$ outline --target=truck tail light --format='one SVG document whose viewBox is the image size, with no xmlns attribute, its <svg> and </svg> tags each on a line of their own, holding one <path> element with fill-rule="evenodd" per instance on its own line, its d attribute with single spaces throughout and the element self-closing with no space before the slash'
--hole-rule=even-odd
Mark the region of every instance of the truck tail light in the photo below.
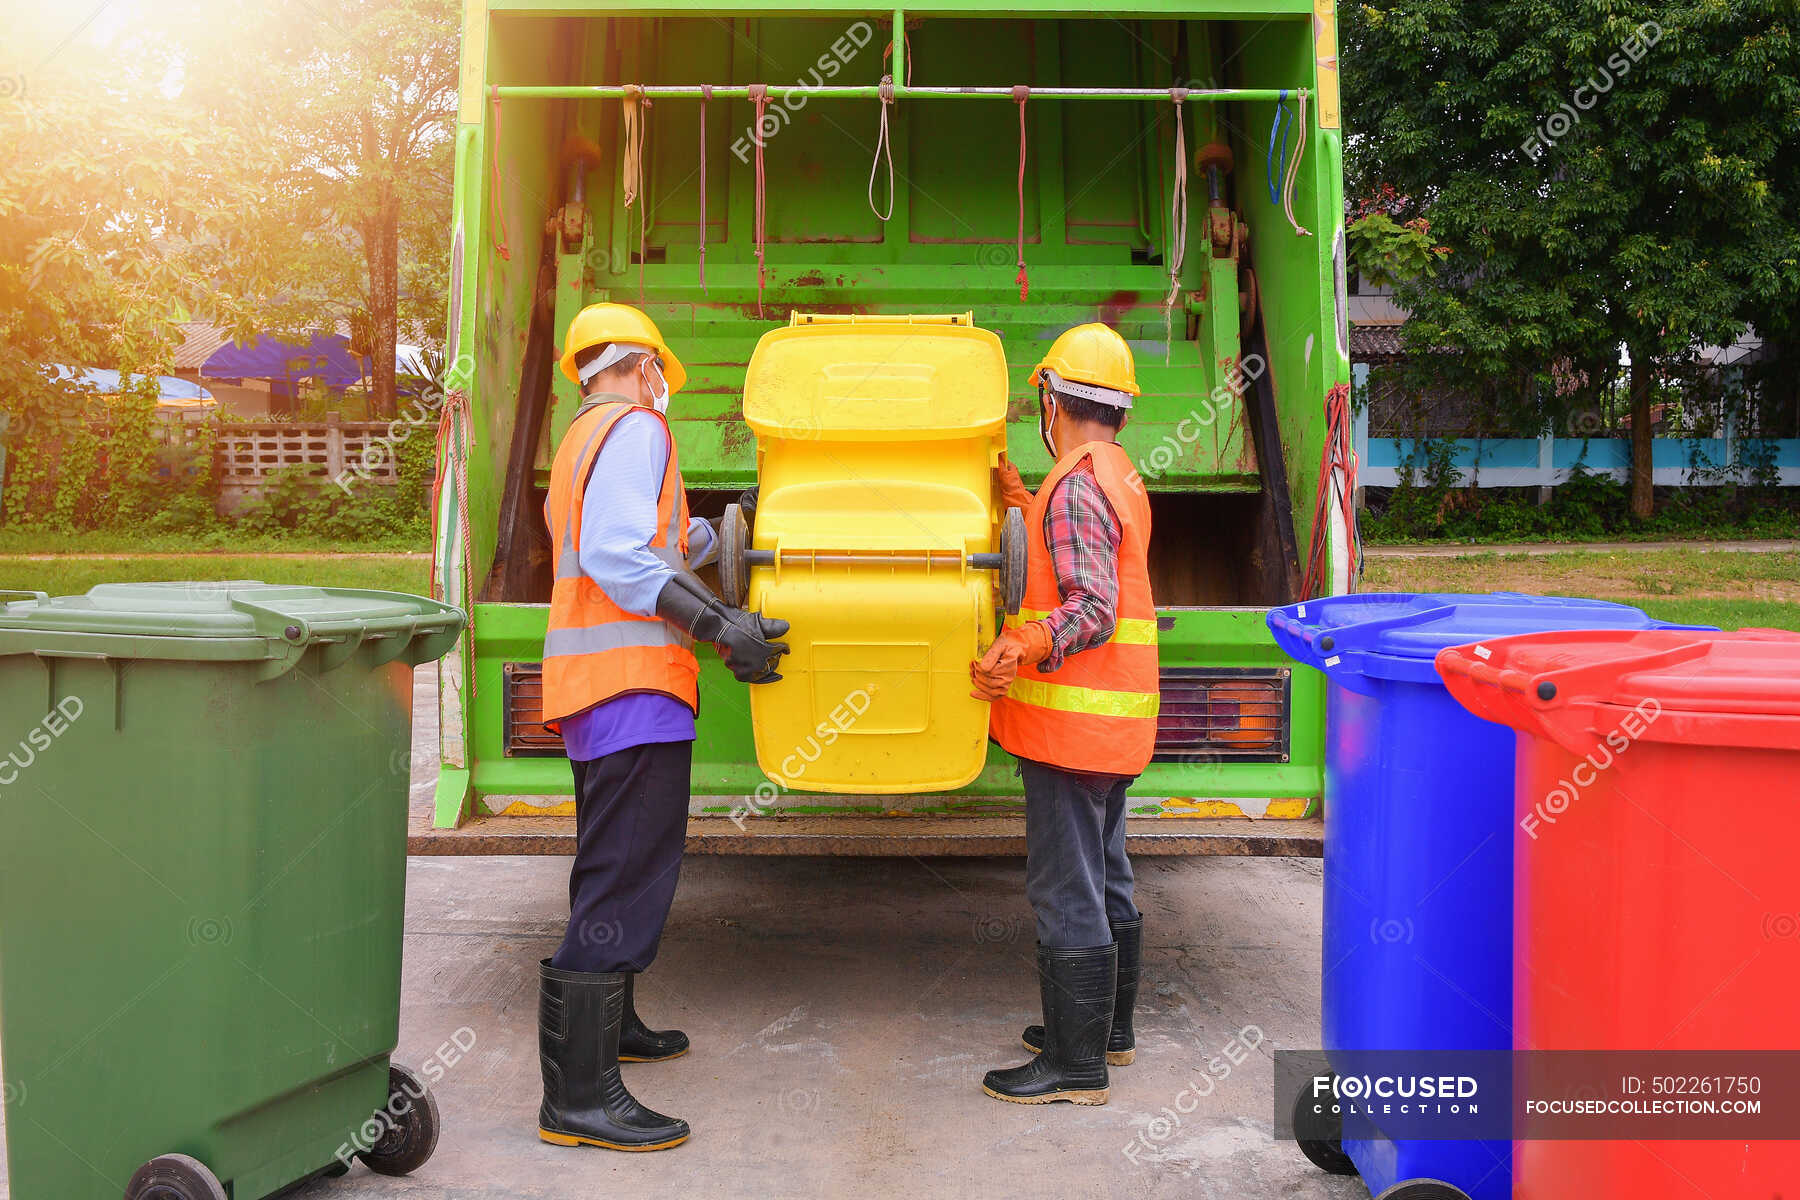
<svg viewBox="0 0 1800 1200">
<path fill-rule="evenodd" d="M 506 662 L 503 667 L 503 711 L 505 756 L 510 757 L 558 757 L 565 753 L 561 737 L 543 728 L 543 697 L 542 664 L 537 662 Z"/>
<path fill-rule="evenodd" d="M 1153 761 L 1176 763 L 1239 762 L 1265 763 L 1286 761 L 1289 753 L 1290 713 L 1289 672 L 1285 670 L 1232 668 L 1164 668 L 1160 678 L 1161 702 Z"/>
</svg>

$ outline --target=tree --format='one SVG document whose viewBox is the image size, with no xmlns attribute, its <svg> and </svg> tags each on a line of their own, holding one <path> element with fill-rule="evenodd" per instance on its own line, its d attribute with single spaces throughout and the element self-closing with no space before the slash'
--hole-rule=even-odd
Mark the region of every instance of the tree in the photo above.
<svg viewBox="0 0 1800 1200">
<path fill-rule="evenodd" d="M 268 181 L 268 192 L 254 219 L 264 234 L 253 273 L 272 285 L 262 302 L 289 327 L 349 322 L 358 350 L 371 360 L 371 408 L 381 416 L 395 413 L 395 347 L 401 314 L 441 328 L 450 207 L 452 122 L 457 98 L 459 7 L 453 0 L 268 0 L 251 8 L 219 0 L 192 0 L 185 35 L 195 65 L 245 59 L 246 47 L 254 50 L 254 70 L 192 71 L 187 88 L 218 127 L 257 151 L 240 167 Z M 407 278 L 420 290 L 402 292 Z"/>
<path fill-rule="evenodd" d="M 225 324 L 243 328 L 249 316 L 240 296 L 216 284 L 219 261 L 239 234 L 236 213 L 254 205 L 255 189 L 243 180 L 223 179 L 208 187 L 194 186 L 215 153 L 231 151 L 224 138 L 203 138 L 193 110 L 159 85 L 175 61 L 153 40 L 118 31 L 109 32 L 103 56 L 67 42 L 67 15 L 27 6 L 10 31 L 27 73 L 0 77 L 0 404 L 9 452 L 5 504 L 7 520 L 98 519 L 96 500 L 134 495 L 146 481 L 129 476 L 147 441 L 121 434 L 154 406 L 154 394 L 121 400 L 113 421 L 116 445 L 105 455 L 87 425 L 93 400 L 77 383 L 47 374 L 45 364 L 112 367 L 131 372 L 167 372 L 177 325 L 202 298 Z M 68 470 L 50 469 L 58 455 Z"/>
<path fill-rule="evenodd" d="M 1800 197 L 1792 186 L 1800 139 L 1800 27 L 1792 0 L 1641 2 L 1602 0 L 1373 0 L 1344 11 L 1344 83 L 1352 129 L 1346 157 L 1353 195 L 1391 187 L 1451 250 L 1450 269 L 1400 281 L 1397 299 L 1413 313 L 1405 332 L 1409 350 L 1431 370 L 1491 393 L 1508 380 L 1554 416 L 1556 406 L 1600 394 L 1628 358 L 1632 444 L 1632 512 L 1651 516 L 1652 383 L 1704 344 L 1728 344 L 1759 314 L 1800 304 Z"/>
</svg>

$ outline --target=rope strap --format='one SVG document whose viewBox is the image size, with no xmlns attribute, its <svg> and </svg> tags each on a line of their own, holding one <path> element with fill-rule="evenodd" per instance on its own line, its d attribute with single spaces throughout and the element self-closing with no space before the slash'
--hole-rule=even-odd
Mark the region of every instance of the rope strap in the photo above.
<svg viewBox="0 0 1800 1200">
<path fill-rule="evenodd" d="M 1334 498 L 1346 532 L 1349 579 L 1356 579 L 1359 556 L 1355 498 L 1357 482 L 1357 464 L 1353 447 L 1348 384 L 1338 384 L 1330 389 L 1325 400 L 1327 435 L 1323 446 L 1308 559 L 1301 594 L 1308 599 L 1317 595 L 1332 584 L 1329 556 L 1329 532 Z"/>
<path fill-rule="evenodd" d="M 883 77 L 879 89 L 881 104 L 877 144 L 868 181 L 868 201 L 873 214 L 884 223 L 891 218 L 895 201 L 895 177 L 889 133 L 889 111 L 894 99 L 894 86 L 891 74 Z M 888 198 L 885 212 L 878 208 L 874 199 L 874 185 L 877 172 L 885 154 L 888 178 Z"/>
<path fill-rule="evenodd" d="M 757 260 L 757 308 L 759 320 L 765 319 L 764 304 L 764 292 L 766 281 L 766 181 L 763 128 L 768 101 L 768 89 L 766 84 L 751 84 L 747 90 L 754 104 L 755 154 L 755 194 L 753 239 L 755 256 Z"/>
<path fill-rule="evenodd" d="M 1287 131 L 1293 123 L 1286 109 L 1288 90 L 1284 88 L 1280 90 L 1271 127 L 1269 145 L 1265 157 L 1265 173 L 1271 204 L 1281 205 L 1282 173 L 1287 157 Z"/>
<path fill-rule="evenodd" d="M 493 119 L 491 184 L 493 220 L 490 236 L 496 255 L 502 260 L 510 261 L 510 252 L 506 242 L 505 221 L 499 157 L 499 146 L 501 139 L 501 101 L 498 85 L 490 86 L 490 94 Z"/>
<path fill-rule="evenodd" d="M 1024 253 L 1025 199 L 1024 187 L 1027 158 L 1027 137 L 1026 106 L 1031 89 L 1026 85 L 1015 85 L 1011 90 L 1012 97 L 1018 107 L 1019 123 L 1019 148 L 1017 178 L 1018 200 L 1017 263 L 1017 274 L 1015 280 L 1020 290 L 1020 302 L 1025 302 L 1028 297 L 1029 282 Z"/>
<path fill-rule="evenodd" d="M 702 85 L 699 109 L 699 218 L 698 281 L 704 293 L 706 289 L 705 272 L 707 237 L 707 107 L 713 88 L 710 84 Z"/>
<path fill-rule="evenodd" d="M 626 85 L 623 103 L 623 117 L 625 146 L 622 179 L 625 209 L 629 212 L 644 190 L 645 180 L 643 163 L 645 130 L 650 102 L 639 85 Z M 645 266 L 647 259 L 647 199 L 645 204 L 638 207 L 639 239 L 639 304 L 644 302 L 645 280 Z"/>
<path fill-rule="evenodd" d="M 1282 192 L 1284 214 L 1298 236 L 1310 236 L 1309 231 L 1300 225 L 1295 216 L 1293 205 L 1293 195 L 1308 136 L 1306 112 L 1307 98 L 1303 90 L 1298 97 L 1298 131 L 1292 157 L 1287 164 Z"/>
<path fill-rule="evenodd" d="M 902 26 L 902 41 L 905 54 L 905 85 L 910 87 L 912 83 L 914 60 L 910 41 L 909 30 L 916 25 L 916 20 L 908 20 Z M 894 43 L 892 37 L 883 49 L 883 60 L 884 66 L 891 62 L 894 50 Z M 891 70 L 886 76 L 891 79 Z"/>
<path fill-rule="evenodd" d="M 1163 304 L 1165 324 L 1165 365 L 1169 363 L 1172 350 L 1172 313 L 1180 291 L 1180 274 L 1182 270 L 1188 233 L 1187 176 L 1187 156 L 1185 148 L 1184 104 L 1188 93 L 1186 88 L 1171 88 L 1175 120 L 1175 157 L 1169 230 L 1169 244 L 1164 253 L 1168 263 L 1170 287 Z"/>
</svg>

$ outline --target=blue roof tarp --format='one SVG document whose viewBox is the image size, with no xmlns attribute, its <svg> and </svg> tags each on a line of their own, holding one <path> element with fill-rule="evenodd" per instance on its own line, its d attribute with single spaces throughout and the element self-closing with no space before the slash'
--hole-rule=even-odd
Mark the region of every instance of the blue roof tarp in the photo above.
<svg viewBox="0 0 1800 1200">
<path fill-rule="evenodd" d="M 210 378 L 251 378 L 281 381 L 314 377 L 332 389 L 341 389 L 360 382 L 363 377 L 363 364 L 349 349 L 348 339 L 340 335 L 316 332 L 306 344 L 282 341 L 266 335 L 258 335 L 246 344 L 228 342 L 208 358 L 199 373 Z"/>
<path fill-rule="evenodd" d="M 45 364 L 45 370 L 54 378 L 76 380 L 101 395 L 121 395 L 126 385 L 146 377 L 133 375 L 122 378 L 118 370 L 90 367 L 73 367 L 62 364 Z M 193 381 L 173 376 L 155 376 L 159 389 L 158 397 L 161 404 L 184 407 L 211 404 L 215 399 L 207 388 Z"/>
</svg>

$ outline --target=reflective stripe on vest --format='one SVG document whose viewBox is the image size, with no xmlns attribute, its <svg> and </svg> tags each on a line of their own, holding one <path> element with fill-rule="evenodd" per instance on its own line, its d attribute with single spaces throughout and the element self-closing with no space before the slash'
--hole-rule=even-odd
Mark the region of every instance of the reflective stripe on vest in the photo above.
<svg viewBox="0 0 1800 1200">
<path fill-rule="evenodd" d="M 1048 683 L 1038 679 L 1018 678 L 1009 691 L 1010 696 L 1025 703 L 1065 712 L 1086 713 L 1101 716 L 1133 718 L 1156 718 L 1159 708 L 1160 693 L 1118 692 Z"/>
<path fill-rule="evenodd" d="M 1088 443 L 1060 459 L 1039 489 L 1027 515 L 1027 586 L 1019 615 L 1006 621 L 1010 627 L 1046 617 L 1062 600 L 1044 532 L 1045 518 L 1054 489 L 1070 471 L 1087 461 L 1121 527 L 1117 564 L 1119 586 L 1115 629 L 1106 642 L 1066 656 L 1055 672 L 1034 666 L 1021 668 L 1007 695 L 991 706 L 990 733 L 1001 746 L 1016 755 L 1066 770 L 1124 776 L 1138 776 L 1153 755 L 1160 698 L 1156 616 L 1148 575 L 1149 501 L 1125 452 L 1114 443 Z"/>
<path fill-rule="evenodd" d="M 1121 618 L 1116 621 L 1115 630 L 1105 644 L 1158 645 L 1157 621 L 1153 618 L 1145 619 Z M 1005 628 L 1014 629 L 1027 622 L 1046 619 L 1052 610 L 1029 610 L 1022 607 L 1016 616 L 1008 615 L 1004 623 Z"/>
<path fill-rule="evenodd" d="M 653 624 L 645 621 L 609 622 L 587 627 L 550 629 L 545 641 L 545 656 L 590 654 L 619 648 L 669 645 L 684 646 L 690 644 L 681 633 L 663 621 L 659 620 Z"/>
<path fill-rule="evenodd" d="M 557 451 L 544 511 L 556 549 L 555 574 L 543 660 L 543 710 L 546 727 L 557 732 L 562 718 L 628 692 L 660 692 L 697 708 L 697 662 L 686 634 L 657 617 L 630 612 L 615 603 L 598 582 L 584 575 L 580 563 L 582 516 L 586 488 L 608 435 L 622 417 L 639 410 L 654 415 L 668 436 L 668 459 L 658 493 L 658 523 L 648 548 L 659 555 L 685 561 L 688 513 L 674 440 L 660 414 L 617 398 L 584 404 Z"/>
</svg>

